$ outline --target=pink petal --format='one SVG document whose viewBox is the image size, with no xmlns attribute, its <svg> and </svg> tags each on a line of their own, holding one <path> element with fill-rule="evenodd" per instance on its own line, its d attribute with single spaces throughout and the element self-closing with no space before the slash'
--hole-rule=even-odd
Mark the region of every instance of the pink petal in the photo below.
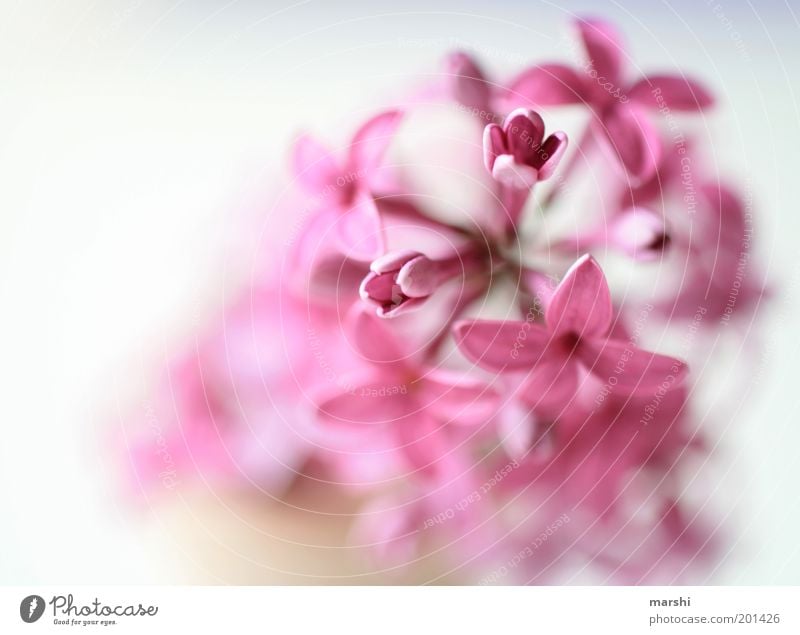
<svg viewBox="0 0 800 635">
<path fill-rule="evenodd" d="M 445 70 L 451 77 L 451 82 L 454 98 L 461 104 L 480 111 L 488 112 L 490 108 L 490 86 L 487 82 L 484 74 L 474 59 L 469 55 L 463 52 L 457 52 L 448 56 Z"/>
<path fill-rule="evenodd" d="M 505 134 L 502 129 L 498 124 L 491 123 L 485 127 L 483 135 L 483 152 L 484 164 L 487 170 L 491 173 L 495 161 L 498 155 L 507 153 L 508 151 L 505 140 Z"/>
<path fill-rule="evenodd" d="M 714 182 L 701 184 L 699 190 L 707 204 L 705 208 L 709 217 L 704 239 L 713 244 L 718 244 L 720 250 L 730 250 L 734 252 L 737 260 L 740 256 L 738 246 L 745 234 L 746 228 L 744 202 L 739 194 L 724 183 Z"/>
<path fill-rule="evenodd" d="M 556 287 L 554 280 L 548 275 L 536 270 L 528 268 L 523 268 L 521 272 L 521 279 L 523 286 L 533 297 L 532 307 L 539 313 L 543 313 L 545 308 L 548 306 Z"/>
<path fill-rule="evenodd" d="M 378 308 L 377 313 L 378 317 L 387 319 L 391 318 L 395 318 L 416 310 L 424 306 L 427 298 L 403 298 L 401 301 L 382 306 Z"/>
<path fill-rule="evenodd" d="M 368 120 L 355 134 L 349 152 L 349 166 L 357 175 L 363 172 L 370 172 L 379 166 L 385 152 L 393 138 L 402 118 L 402 113 L 398 110 L 391 110 L 382 113 Z"/>
<path fill-rule="evenodd" d="M 352 259 L 363 261 L 372 261 L 384 251 L 384 240 L 382 224 L 374 199 L 370 194 L 364 192 L 357 194 L 352 207 L 344 209 L 336 225 L 337 235 L 342 252 Z"/>
<path fill-rule="evenodd" d="M 391 274 L 377 274 L 371 271 L 363 280 L 360 286 L 359 291 L 361 298 L 366 301 L 371 301 L 381 305 L 393 302 L 396 303 L 402 299 L 399 286 Z"/>
<path fill-rule="evenodd" d="M 327 424 L 350 427 L 396 423 L 404 418 L 413 404 L 408 398 L 407 391 L 404 395 L 397 388 L 390 375 L 386 375 L 387 382 L 373 380 L 367 383 L 354 385 L 349 391 L 338 393 L 321 400 L 318 406 L 318 413 L 322 421 Z"/>
<path fill-rule="evenodd" d="M 550 334 L 543 326 L 529 322 L 517 321 L 465 320 L 457 323 L 454 327 L 454 336 L 460 350 L 468 359 L 482 367 L 493 371 L 531 369 L 541 358 L 550 340 Z"/>
<path fill-rule="evenodd" d="M 605 141 L 602 145 L 624 168 L 635 184 L 643 182 L 653 176 L 659 164 L 661 153 L 661 145 L 658 131 L 641 110 L 633 106 L 619 104 L 607 110 L 601 121 L 602 130 L 601 138 Z"/>
<path fill-rule="evenodd" d="M 371 311 L 367 307 L 356 305 L 347 317 L 346 330 L 355 349 L 366 361 L 378 363 L 400 362 L 404 357 L 401 347 L 394 335 L 384 322 Z"/>
<path fill-rule="evenodd" d="M 642 105 L 658 108 L 665 107 L 677 111 L 698 111 L 713 105 L 714 99 L 710 92 L 701 84 L 695 80 L 675 75 L 649 75 L 636 82 L 628 92 L 628 96 Z"/>
<path fill-rule="evenodd" d="M 615 27 L 608 22 L 597 19 L 579 19 L 576 24 L 590 63 L 599 76 L 612 83 L 619 86 L 621 82 L 624 62 L 624 49 L 621 36 Z"/>
<path fill-rule="evenodd" d="M 543 119 L 538 113 L 529 109 L 519 108 L 508 115 L 503 125 L 509 152 L 517 163 L 538 166 L 539 150 L 544 137 L 545 125 Z"/>
<path fill-rule="evenodd" d="M 439 280 L 437 264 L 429 258 L 423 255 L 419 255 L 405 264 L 401 269 L 397 276 L 397 282 L 405 295 L 411 298 L 424 298 L 429 296 L 436 291 L 439 284 Z"/>
<path fill-rule="evenodd" d="M 567 148 L 568 140 L 565 133 L 560 131 L 552 134 L 545 141 L 541 149 L 540 156 L 544 161 L 543 165 L 539 170 L 538 176 L 539 180 L 543 181 L 551 177 L 557 168 Z"/>
<path fill-rule="evenodd" d="M 536 107 L 584 103 L 587 99 L 584 79 L 572 68 L 561 64 L 545 64 L 530 68 L 524 71 L 511 82 L 505 97 L 510 105 L 523 105 Z"/>
<path fill-rule="evenodd" d="M 292 154 L 292 164 L 294 173 L 304 188 L 313 193 L 319 193 L 329 187 L 336 187 L 336 180 L 343 172 L 334 157 L 325 147 L 312 137 L 308 135 L 303 135 L 295 143 Z"/>
<path fill-rule="evenodd" d="M 540 363 L 536 367 L 520 389 L 520 393 L 524 401 L 534 409 L 547 415 L 557 417 L 563 414 L 564 409 L 570 404 L 577 392 L 579 380 L 577 358 L 573 352 L 566 355 L 549 355 Z"/>
<path fill-rule="evenodd" d="M 347 258 L 338 252 L 322 255 L 313 259 L 310 264 L 310 272 L 303 270 L 298 271 L 297 280 L 292 279 L 291 284 L 303 289 L 316 301 L 322 301 L 332 303 L 340 302 L 344 298 L 350 298 L 353 289 L 358 287 L 366 273 L 364 264 Z"/>
<path fill-rule="evenodd" d="M 497 410 L 499 400 L 496 392 L 483 382 L 465 377 L 461 374 L 439 369 L 428 372 L 419 382 L 416 389 L 417 403 L 440 422 L 471 426 L 485 424 Z"/>
<path fill-rule="evenodd" d="M 499 182 L 516 189 L 524 190 L 528 190 L 534 186 L 539 180 L 539 173 L 537 169 L 528 165 L 522 164 L 515 161 L 514 157 L 508 154 L 504 154 L 497 157 L 492 170 L 492 177 Z"/>
<path fill-rule="evenodd" d="M 612 325 L 613 309 L 609 288 L 603 272 L 596 261 L 589 255 L 585 255 L 574 263 L 554 292 L 546 311 L 546 323 L 555 334 L 574 333 L 582 337 L 605 336 Z"/>
<path fill-rule="evenodd" d="M 671 357 L 654 353 L 637 348 L 629 342 L 617 340 L 583 339 L 578 346 L 578 356 L 594 375 L 611 387 L 627 394 L 634 393 L 651 393 L 659 389 L 665 392 L 681 383 L 688 372 L 688 367 L 684 362 Z"/>
</svg>

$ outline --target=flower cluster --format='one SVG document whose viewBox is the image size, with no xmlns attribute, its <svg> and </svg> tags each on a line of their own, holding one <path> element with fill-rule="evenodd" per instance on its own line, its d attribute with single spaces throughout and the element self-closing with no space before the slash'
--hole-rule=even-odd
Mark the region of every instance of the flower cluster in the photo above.
<svg viewBox="0 0 800 635">
<path fill-rule="evenodd" d="M 369 117 L 342 148 L 331 149 L 311 135 L 300 136 L 291 151 L 292 191 L 274 207 L 250 284 L 167 370 L 160 394 L 148 402 L 147 431 L 132 438 L 137 483 L 193 480 L 255 486 L 278 500 L 289 500 L 299 484 L 363 500 L 349 539 L 385 571 L 401 570 L 411 562 L 440 562 L 465 580 L 479 581 L 502 569 L 505 584 L 582 580 L 634 582 L 693 580 L 692 572 L 714 558 L 716 531 L 688 501 L 687 468 L 708 447 L 691 403 L 707 360 L 699 330 L 716 337 L 731 322 L 749 321 L 765 293 L 751 251 L 751 212 L 739 194 L 720 180 L 703 160 L 703 141 L 691 132 L 691 115 L 711 108 L 714 99 L 701 84 L 677 74 L 630 78 L 620 34 L 601 20 L 579 20 L 575 26 L 587 60 L 580 67 L 544 62 L 506 79 L 490 79 L 473 57 L 461 52 L 449 56 L 437 81 L 418 97 Z M 547 127 L 567 107 L 584 121 L 576 135 Z M 666 111 L 686 117 L 686 131 L 665 125 Z M 446 127 L 458 120 L 459 137 Z"/>
</svg>

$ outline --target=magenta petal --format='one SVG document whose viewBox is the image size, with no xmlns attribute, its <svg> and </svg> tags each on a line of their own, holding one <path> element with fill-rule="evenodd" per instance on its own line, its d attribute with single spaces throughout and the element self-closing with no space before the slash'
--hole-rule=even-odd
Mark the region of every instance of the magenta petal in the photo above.
<svg viewBox="0 0 800 635">
<path fill-rule="evenodd" d="M 718 243 L 723 250 L 730 250 L 736 253 L 737 261 L 739 256 L 737 244 L 741 242 L 746 231 L 746 212 L 744 202 L 739 194 L 725 184 L 713 181 L 701 185 L 699 189 L 707 204 L 706 206 L 708 217 L 707 239 Z"/>
<path fill-rule="evenodd" d="M 573 68 L 559 64 L 545 64 L 527 69 L 513 80 L 507 90 L 506 98 L 509 104 L 519 104 L 537 107 L 583 103 L 587 100 L 584 80 Z"/>
<path fill-rule="evenodd" d="M 346 326 L 351 342 L 358 353 L 367 361 L 381 363 L 401 361 L 404 357 L 400 346 L 394 335 L 381 319 L 366 307 L 356 305 L 348 316 Z"/>
<path fill-rule="evenodd" d="M 654 174 L 658 166 L 661 154 L 661 144 L 657 130 L 641 110 L 631 105 L 617 105 L 606 112 L 601 122 L 603 145 L 617 159 L 631 178 L 637 183 L 645 181 Z"/>
<path fill-rule="evenodd" d="M 349 166 L 360 179 L 364 172 L 369 172 L 378 167 L 402 119 L 402 113 L 398 110 L 391 110 L 382 113 L 368 120 L 355 134 L 349 151 Z"/>
<path fill-rule="evenodd" d="M 543 161 L 543 164 L 539 170 L 538 179 L 543 181 L 551 177 L 557 168 L 567 148 L 568 140 L 565 133 L 560 131 L 554 133 L 548 137 L 542 145 L 540 157 Z"/>
<path fill-rule="evenodd" d="M 550 329 L 557 334 L 566 333 L 574 333 L 583 337 L 592 337 L 605 336 L 611 327 L 613 310 L 609 288 L 603 272 L 596 261 L 589 255 L 585 255 L 574 263 L 554 292 L 546 311 L 546 321 Z"/>
<path fill-rule="evenodd" d="M 382 318 L 394 318 L 416 310 L 425 305 L 426 298 L 404 298 L 399 302 L 395 302 L 383 306 L 378 309 L 377 315 Z"/>
<path fill-rule="evenodd" d="M 550 334 L 543 326 L 529 322 L 517 321 L 465 320 L 457 323 L 454 327 L 454 336 L 461 352 L 469 359 L 481 367 L 495 371 L 510 369 L 530 369 L 541 359 L 550 339 Z"/>
<path fill-rule="evenodd" d="M 377 274 L 371 271 L 363 280 L 360 286 L 359 292 L 362 299 L 374 302 L 381 305 L 392 302 L 399 301 L 399 287 L 391 274 Z"/>
<path fill-rule="evenodd" d="M 448 371 L 438 369 L 428 372 L 419 382 L 416 391 L 418 404 L 441 422 L 467 426 L 480 425 L 489 421 L 497 409 L 499 401 L 497 393 L 483 382 L 467 378 L 462 375 Z"/>
<path fill-rule="evenodd" d="M 356 197 L 352 207 L 344 210 L 336 225 L 337 235 L 339 239 L 340 247 L 347 256 L 356 260 L 371 261 L 384 251 L 384 240 L 381 220 L 373 197 L 367 193 L 360 193 Z"/>
<path fill-rule="evenodd" d="M 687 365 L 678 359 L 639 349 L 627 341 L 595 339 L 584 339 L 578 346 L 578 356 L 594 375 L 613 389 L 622 391 L 626 394 L 637 393 L 652 393 L 657 390 L 666 391 L 681 384 L 688 371 Z"/>
<path fill-rule="evenodd" d="M 649 75 L 635 83 L 627 93 L 630 98 L 644 105 L 656 108 L 664 107 L 678 111 L 698 111 L 713 105 L 714 99 L 710 92 L 701 84 L 695 80 L 675 75 Z"/>
<path fill-rule="evenodd" d="M 545 125 L 541 115 L 529 109 L 519 108 L 508 115 L 503 125 L 508 150 L 516 162 L 521 164 L 538 165 L 539 161 L 541 143 L 544 137 Z"/>
<path fill-rule="evenodd" d="M 483 135 L 483 152 L 484 164 L 487 170 L 491 173 L 495 161 L 498 155 L 507 153 L 507 147 L 505 141 L 505 134 L 499 125 L 492 123 L 485 127 Z"/>
<path fill-rule="evenodd" d="M 523 286 L 533 297 L 531 309 L 541 312 L 548 306 L 556 287 L 554 280 L 548 275 L 538 270 L 527 268 L 523 268 L 521 272 L 521 279 Z"/>
<path fill-rule="evenodd" d="M 476 62 L 470 55 L 460 51 L 447 56 L 445 72 L 450 76 L 453 96 L 458 102 L 468 107 L 481 111 L 488 112 L 490 108 L 490 86 L 487 82 L 484 74 Z"/>
<path fill-rule="evenodd" d="M 613 25 L 603 20 L 595 19 L 582 19 L 577 21 L 577 25 L 589 62 L 599 76 L 617 86 L 621 86 L 622 73 L 624 62 L 624 49 L 621 36 Z"/>
<path fill-rule="evenodd" d="M 292 153 L 292 162 L 293 172 L 303 187 L 313 193 L 318 193 L 329 187 L 336 187 L 336 180 L 342 174 L 342 170 L 333 155 L 320 143 L 309 135 L 303 135 L 295 142 Z"/>
</svg>

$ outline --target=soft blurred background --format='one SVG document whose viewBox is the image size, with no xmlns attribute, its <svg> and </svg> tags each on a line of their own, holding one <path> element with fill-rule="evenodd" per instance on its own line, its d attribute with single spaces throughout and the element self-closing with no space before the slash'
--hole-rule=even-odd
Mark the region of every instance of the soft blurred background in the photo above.
<svg viewBox="0 0 800 635">
<path fill-rule="evenodd" d="M 726 415 L 718 437 L 727 457 L 716 477 L 737 518 L 736 532 L 713 582 L 736 584 L 800 584 L 800 478 L 797 373 L 800 199 L 797 159 L 800 138 L 798 12 L 788 1 L 558 2 L 378 2 L 143 1 L 4 1 L 0 5 L 0 332 L 2 356 L 2 440 L 0 450 L 0 581 L 7 584 L 72 583 L 263 583 L 296 580 L 279 572 L 301 570 L 303 559 L 315 558 L 322 573 L 347 575 L 353 565 L 334 549 L 308 553 L 299 543 L 318 544 L 320 532 L 346 532 L 334 522 L 322 529 L 308 518 L 270 511 L 263 502 L 232 492 L 181 493 L 164 503 L 136 509 L 121 493 L 118 460 L 107 443 L 112 428 L 184 334 L 227 297 L 248 272 L 240 253 L 244 227 L 265 228 L 277 177 L 285 175 L 288 144 L 303 126 L 324 132 L 354 109 L 371 108 L 437 68 L 443 53 L 457 47 L 474 53 L 491 69 L 515 70 L 534 59 L 567 59 L 566 24 L 576 14 L 602 15 L 618 23 L 642 69 L 682 69 L 705 80 L 719 95 L 720 105 L 705 123 L 715 135 L 714 159 L 753 197 L 757 221 L 756 250 L 780 289 L 767 313 L 763 349 L 746 391 Z M 288 532 L 298 545 L 274 537 Z"/>
</svg>

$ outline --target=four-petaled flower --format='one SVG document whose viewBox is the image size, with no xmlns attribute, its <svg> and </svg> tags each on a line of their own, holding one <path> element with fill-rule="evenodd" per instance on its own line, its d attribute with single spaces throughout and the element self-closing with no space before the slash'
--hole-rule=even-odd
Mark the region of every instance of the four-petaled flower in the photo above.
<svg viewBox="0 0 800 635">
<path fill-rule="evenodd" d="M 557 406 L 567 404 L 580 388 L 581 371 L 587 371 L 614 390 L 623 394 L 652 393 L 658 389 L 666 391 L 680 384 L 687 372 L 687 366 L 679 360 L 638 348 L 633 342 L 611 337 L 614 315 L 610 293 L 604 274 L 595 260 L 586 254 L 572 266 L 554 292 L 545 311 L 545 324 L 520 321 L 465 320 L 456 324 L 454 329 L 460 349 L 469 359 L 485 369 L 502 372 L 507 371 L 528 372 L 522 392 L 542 397 L 544 402 Z"/>
<path fill-rule="evenodd" d="M 401 111 L 389 110 L 370 119 L 357 130 L 342 161 L 316 140 L 308 135 L 301 136 L 295 144 L 292 158 L 296 178 L 302 187 L 316 198 L 319 205 L 319 214 L 327 222 L 319 222 L 314 225 L 320 232 L 327 232 L 331 226 L 343 252 L 353 258 L 370 261 L 383 251 L 382 227 L 372 191 L 385 152 L 401 120 Z"/>
</svg>

